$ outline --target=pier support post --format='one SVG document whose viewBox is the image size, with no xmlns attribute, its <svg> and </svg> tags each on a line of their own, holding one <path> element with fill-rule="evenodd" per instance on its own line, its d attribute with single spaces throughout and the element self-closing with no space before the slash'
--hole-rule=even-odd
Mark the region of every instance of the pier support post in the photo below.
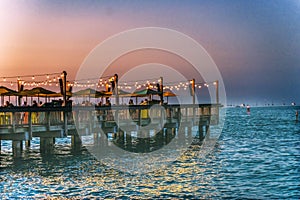
<svg viewBox="0 0 300 200">
<path fill-rule="evenodd" d="M 203 128 L 205 128 L 201 125 L 198 126 L 199 132 L 199 139 L 202 140 L 204 139 L 204 133 Z"/>
<path fill-rule="evenodd" d="M 64 137 L 67 137 L 68 133 L 68 124 L 67 113 L 65 110 L 63 113 L 64 130 Z"/>
<path fill-rule="evenodd" d="M 14 140 L 13 139 L 12 144 L 13 157 L 21 157 L 23 147 L 22 144 L 23 144 L 22 141 L 18 140 Z"/>
<path fill-rule="evenodd" d="M 158 133 L 157 132 L 155 136 L 157 144 L 158 147 L 162 147 L 164 143 L 164 129 L 160 130 Z"/>
<path fill-rule="evenodd" d="M 98 133 L 100 134 L 100 137 L 98 143 L 104 150 L 108 145 L 108 139 L 107 134 L 106 134 L 102 132 Z"/>
<path fill-rule="evenodd" d="M 45 154 L 49 154 L 53 153 L 54 147 L 53 137 L 41 137 L 40 140 L 40 153 Z"/>
<path fill-rule="evenodd" d="M 73 136 L 72 134 L 71 142 L 71 146 L 73 150 L 80 150 L 82 143 L 80 136 L 78 134 L 74 134 Z"/>
<path fill-rule="evenodd" d="M 126 132 L 125 143 L 127 148 L 131 149 L 132 145 L 132 137 L 130 132 L 128 132 L 127 134 Z"/>
<path fill-rule="evenodd" d="M 99 138 L 99 133 L 95 132 L 93 135 L 94 145 L 97 144 L 98 144 Z"/>
<path fill-rule="evenodd" d="M 150 151 L 150 130 L 143 130 L 141 131 L 142 130 L 138 131 L 138 136 L 137 140 L 136 149 L 138 153 L 145 153 Z"/>
<path fill-rule="evenodd" d="M 25 142 L 25 146 L 27 150 L 31 145 L 31 141 L 30 140 L 26 140 Z"/>
<path fill-rule="evenodd" d="M 172 128 L 168 128 L 166 129 L 165 138 L 165 144 L 168 144 L 172 139 L 172 135 L 173 133 Z"/>
<path fill-rule="evenodd" d="M 205 137 L 209 138 L 210 132 L 209 127 L 210 129 L 209 125 L 206 125 L 205 128 Z"/>
<path fill-rule="evenodd" d="M 192 127 L 194 126 L 187 126 L 188 135 L 191 136 L 192 134 Z"/>
<path fill-rule="evenodd" d="M 117 145 L 118 146 L 122 148 L 126 147 L 125 146 L 125 135 L 124 131 L 120 130 L 117 130 L 119 131 L 115 134 L 117 135 L 115 142 Z"/>
</svg>

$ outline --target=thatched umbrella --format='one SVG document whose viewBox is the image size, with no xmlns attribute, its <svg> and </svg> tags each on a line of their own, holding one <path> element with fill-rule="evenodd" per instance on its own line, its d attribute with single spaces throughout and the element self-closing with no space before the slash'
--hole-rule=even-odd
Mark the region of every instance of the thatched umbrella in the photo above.
<svg viewBox="0 0 300 200">
<path fill-rule="evenodd" d="M 118 96 L 122 98 L 122 102 L 123 102 L 123 98 L 126 97 L 130 97 L 132 96 L 130 92 L 127 92 L 123 90 L 119 89 L 118 92 Z M 101 91 L 101 95 L 100 93 L 97 97 L 102 97 L 100 98 L 107 97 L 112 97 L 114 95 L 113 92 L 109 91 L 110 92 L 106 91 Z"/>
<path fill-rule="evenodd" d="M 4 86 L 0 86 L 0 91 L 1 101 L 1 105 L 4 105 L 4 96 L 8 96 L 9 98 L 9 102 L 10 100 L 10 96 L 17 96 L 17 92 Z"/>
<path fill-rule="evenodd" d="M 103 94 L 102 92 L 89 88 L 81 90 L 80 90 L 76 92 L 73 93 L 73 96 L 95 96 L 95 97 L 100 95 Z"/>
<path fill-rule="evenodd" d="M 127 92 L 123 90 L 118 89 L 120 90 L 118 90 L 118 95 L 122 97 L 126 97 L 130 96 L 131 93 Z M 113 92 L 109 91 L 110 92 L 105 91 L 101 91 L 105 94 L 103 95 L 108 97 L 113 95 Z"/>
<path fill-rule="evenodd" d="M 168 99 L 169 97 L 173 97 L 178 96 L 170 90 L 166 90 L 165 92 L 164 90 L 163 96 L 166 97 L 167 97 L 167 102 L 168 104 Z"/>
<path fill-rule="evenodd" d="M 50 90 L 48 90 L 44 88 L 40 87 L 35 87 L 37 88 L 33 88 L 29 90 L 30 89 L 26 89 L 24 90 L 19 92 L 18 95 L 19 96 L 26 96 L 26 98 L 29 97 L 38 97 L 38 102 L 40 97 L 46 97 L 44 98 L 51 97 L 56 97 L 54 96 L 58 94 L 57 93 Z"/>
<path fill-rule="evenodd" d="M 161 94 L 157 91 L 149 88 L 144 89 L 138 90 L 131 94 L 132 97 L 136 97 L 136 104 L 138 104 L 137 99 L 139 97 L 145 97 L 149 96 L 150 97 L 154 95 L 158 95 Z M 152 99 L 151 97 L 150 99 Z"/>
<path fill-rule="evenodd" d="M 72 96 L 76 96 L 89 97 L 89 102 L 91 97 L 96 98 L 100 97 L 104 95 L 104 93 L 90 88 L 86 88 L 88 89 L 84 89 L 73 93 Z"/>
<path fill-rule="evenodd" d="M 50 96 L 48 95 L 53 95 L 57 93 L 52 91 L 51 91 L 41 87 L 35 87 L 37 88 L 32 88 L 32 89 L 27 91 L 27 94 L 28 92 L 30 96 L 46 97 Z M 22 90 L 21 94 L 23 92 Z"/>
<path fill-rule="evenodd" d="M 5 95 L 5 93 L 10 93 L 8 92 L 15 93 L 17 92 L 4 86 L 0 86 L 0 95 Z"/>
<path fill-rule="evenodd" d="M 140 90 L 134 92 L 133 95 L 133 96 L 142 97 L 148 96 L 151 95 L 159 95 L 159 92 L 148 88 Z"/>
</svg>

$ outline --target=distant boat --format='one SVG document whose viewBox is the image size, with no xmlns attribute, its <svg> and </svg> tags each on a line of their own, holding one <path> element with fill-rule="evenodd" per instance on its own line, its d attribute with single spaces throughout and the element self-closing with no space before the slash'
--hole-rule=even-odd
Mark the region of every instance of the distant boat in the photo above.
<svg viewBox="0 0 300 200">
<path fill-rule="evenodd" d="M 241 108 L 241 107 L 245 107 L 247 105 L 243 104 L 239 104 L 241 105 L 237 105 L 236 107 Z"/>
</svg>

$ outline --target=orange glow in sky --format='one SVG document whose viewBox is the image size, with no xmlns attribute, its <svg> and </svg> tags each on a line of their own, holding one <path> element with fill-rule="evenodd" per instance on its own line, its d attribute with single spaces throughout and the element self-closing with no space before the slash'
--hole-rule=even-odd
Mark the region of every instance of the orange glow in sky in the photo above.
<svg viewBox="0 0 300 200">
<path fill-rule="evenodd" d="M 107 38 L 113 35 L 133 28 L 154 26 L 173 29 L 181 32 L 193 38 L 205 48 L 219 68 L 224 80 L 229 100 L 238 101 L 252 100 L 286 102 L 300 102 L 300 90 L 295 90 L 300 84 L 299 76 L 300 72 L 300 20 L 299 3 L 295 1 L 242 1 L 227 1 L 217 3 L 213 1 L 192 1 L 188 2 L 174 1 L 119 1 L 61 1 L 22 1 L 0 0 L 0 77 L 33 74 L 40 74 L 67 71 L 69 79 L 74 79 L 81 64 L 90 51 Z M 122 63 L 114 62 L 120 65 L 130 67 L 134 58 L 122 59 Z M 193 74 L 192 70 L 187 70 L 186 74 Z M 170 63 L 167 59 L 164 63 Z"/>
</svg>

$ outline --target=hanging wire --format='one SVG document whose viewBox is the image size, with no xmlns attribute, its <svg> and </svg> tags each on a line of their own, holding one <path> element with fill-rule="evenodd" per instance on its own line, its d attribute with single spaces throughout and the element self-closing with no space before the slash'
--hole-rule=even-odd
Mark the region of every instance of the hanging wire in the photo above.
<svg viewBox="0 0 300 200">
<path fill-rule="evenodd" d="M 22 84 L 32 86 L 38 86 L 42 85 L 47 86 L 58 86 L 60 75 L 61 77 L 61 72 L 54 73 L 48 73 L 29 75 L 10 76 L 6 76 L 0 77 L 0 84 L 10 84 L 12 87 L 15 83 L 6 79 L 16 78 L 23 81 Z M 101 77 L 97 77 L 75 80 L 68 80 L 68 86 L 83 87 L 93 87 L 95 86 L 99 88 L 106 87 L 109 82 L 109 78 L 113 77 L 115 75 L 109 75 Z M 151 78 L 149 79 L 135 80 L 120 82 L 118 87 L 122 89 L 130 89 L 134 88 L 138 89 L 144 87 L 155 88 L 154 84 L 160 83 L 160 78 Z M 191 80 L 183 80 L 179 81 L 175 81 L 167 82 L 163 83 L 164 89 L 172 89 L 170 90 L 176 89 L 178 90 L 182 88 L 186 90 L 189 86 L 191 84 Z M 211 84 L 215 85 L 217 81 L 211 81 L 209 82 L 195 82 L 195 88 L 202 88 L 202 86 L 207 87 Z M 38 77 L 43 77 L 41 76 L 46 76 L 46 80 L 42 81 L 38 80 Z M 31 77 L 31 80 L 22 80 L 23 78 L 28 78 Z"/>
<path fill-rule="evenodd" d="M 0 78 L 4 80 L 9 79 L 17 78 L 17 79 L 29 77 L 36 78 L 34 77 L 47 76 L 51 76 L 61 74 L 61 72 L 57 72 L 55 73 L 50 73 L 38 74 L 26 75 L 10 76 L 6 76 L 0 77 Z"/>
<path fill-rule="evenodd" d="M 140 82 L 146 82 L 144 81 L 148 82 L 147 81 L 149 82 L 154 80 L 158 81 L 159 78 L 150 78 L 150 79 L 136 80 L 123 82 L 119 82 L 122 84 L 127 83 L 125 84 Z"/>
</svg>

